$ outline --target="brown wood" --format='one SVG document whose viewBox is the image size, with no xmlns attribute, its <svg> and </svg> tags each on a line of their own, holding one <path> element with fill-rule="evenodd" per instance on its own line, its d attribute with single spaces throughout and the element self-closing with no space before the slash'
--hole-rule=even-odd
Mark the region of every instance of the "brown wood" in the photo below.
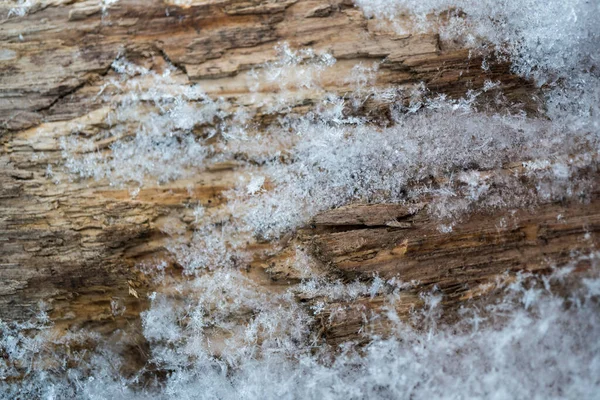
<svg viewBox="0 0 600 400">
<path fill-rule="evenodd" d="M 248 163 L 227 163 L 194 176 L 161 185 L 145 185 L 135 198 L 126 189 L 112 186 L 108 180 L 74 179 L 62 166 L 60 138 L 75 135 L 96 137 L 113 99 L 97 97 L 102 85 L 117 74 L 110 66 L 120 56 L 159 72 L 169 63 L 178 68 L 173 78 L 183 83 L 200 83 L 208 95 L 243 102 L 252 95 L 268 100 L 276 88 L 262 85 L 258 93 L 249 93 L 246 78 L 248 71 L 276 58 L 275 44 L 286 41 L 293 48 L 307 47 L 330 53 L 339 61 L 319 77 L 322 88 L 342 95 L 350 89 L 343 79 L 357 63 L 382 62 L 374 83 L 378 87 L 409 88 L 423 81 L 429 89 L 456 98 L 487 80 L 498 81 L 505 96 L 531 112 L 538 109 L 534 85 L 510 73 L 508 62 L 491 62 L 489 70 L 480 69 L 482 58 L 440 42 L 436 35 L 398 35 L 366 18 L 350 1 L 275 0 L 193 0 L 184 8 L 162 0 L 122 0 L 103 11 L 96 1 L 42 1 L 24 17 L 12 17 L 0 22 L 0 274 L 0 319 L 23 320 L 36 313 L 39 300 L 47 303 L 57 330 L 89 328 L 107 334 L 121 328 L 139 334 L 139 313 L 149 305 L 145 295 L 157 287 L 135 267 L 145 261 L 168 260 L 176 277 L 180 272 L 165 247 L 169 236 L 163 227 L 174 220 L 190 233 L 193 229 L 192 204 L 201 203 L 211 212 L 224 212 L 223 192 L 233 187 L 238 176 L 248 173 Z M 452 233 L 441 234 L 427 215 L 428 198 L 411 206 L 387 205 L 350 205 L 315 216 L 313 224 L 288 235 L 283 242 L 254 245 L 255 259 L 248 267 L 250 276 L 270 291 L 294 286 L 303 278 L 285 264 L 298 245 L 317 258 L 326 274 L 341 279 L 371 281 L 375 274 L 387 279 L 397 276 L 404 281 L 416 281 L 397 308 L 406 314 L 422 302 L 419 293 L 436 285 L 445 295 L 445 306 L 450 307 L 484 292 L 486 285 L 508 271 L 538 271 L 567 261 L 571 250 L 588 251 L 597 243 L 600 226 L 600 200 L 595 193 L 589 203 L 542 204 L 532 209 L 487 213 L 475 211 L 455 226 Z M 348 310 L 342 317 L 326 318 L 318 328 L 330 344 L 358 338 L 364 309 L 378 310 L 385 300 L 379 295 L 344 304 L 332 301 L 327 312 L 342 307 Z M 324 95 L 322 90 L 299 90 L 295 112 L 304 113 Z M 361 113 L 387 121 L 387 104 L 383 100 L 367 102 Z M 274 117 L 257 108 L 255 121 L 264 128 Z M 127 308 L 123 315 L 113 315 L 110 302 L 117 299 Z M 9 5 L 0 4 L 0 15 L 7 15 Z M 298 299 L 308 306 L 320 299 Z M 46 171 L 49 163 L 54 167 L 51 177 Z"/>
</svg>

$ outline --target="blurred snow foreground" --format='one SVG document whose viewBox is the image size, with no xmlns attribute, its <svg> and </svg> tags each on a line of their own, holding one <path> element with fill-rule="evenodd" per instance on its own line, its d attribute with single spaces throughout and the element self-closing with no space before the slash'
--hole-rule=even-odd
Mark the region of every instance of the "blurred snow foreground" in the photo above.
<svg viewBox="0 0 600 400">
<path fill-rule="evenodd" d="M 350 343 L 332 350 L 309 329 L 322 316 L 319 307 L 309 312 L 295 301 L 296 292 L 267 293 L 237 270 L 232 260 L 245 258 L 244 244 L 253 237 L 276 239 L 307 222 L 318 212 L 353 202 L 400 202 L 428 194 L 436 194 L 431 216 L 440 220 L 440 231 L 450 231 L 454 220 L 475 207 L 516 207 L 550 199 L 587 196 L 593 188 L 577 172 L 597 168 L 600 132 L 600 3 L 594 1 L 486 0 L 356 0 L 356 4 L 369 16 L 392 25 L 399 32 L 433 31 L 476 52 L 490 51 L 511 61 L 514 72 L 534 81 L 545 92 L 544 109 L 536 116 L 514 111 L 490 81 L 458 100 L 447 99 L 420 85 L 409 92 L 410 104 L 399 103 L 390 110 L 394 124 L 376 127 L 365 117 L 348 117 L 343 107 L 357 107 L 369 98 L 394 96 L 394 90 L 373 90 L 368 83 L 378 67 L 358 65 L 348 79 L 355 87 L 348 100 L 330 93 L 307 115 L 290 114 L 291 88 L 319 88 L 319 73 L 337 62 L 332 56 L 279 44 L 279 59 L 251 72 L 250 87 L 278 83 L 280 95 L 264 107 L 280 119 L 260 137 L 246 135 L 245 128 L 252 116 L 243 106 L 208 97 L 199 86 L 182 85 L 174 81 L 168 68 L 162 75 L 120 59 L 112 65 L 119 76 L 108 84 L 123 94 L 111 113 L 106 135 L 115 138 L 110 157 L 95 151 L 81 155 L 75 150 L 94 146 L 81 138 L 62 142 L 64 163 L 74 176 L 109 180 L 134 191 L 149 181 L 165 182 L 183 177 L 233 156 L 242 148 L 262 163 L 256 174 L 245 178 L 227 196 L 232 217 L 225 222 L 198 206 L 194 213 L 197 228 L 192 244 L 173 241 L 169 250 L 183 267 L 188 279 L 151 296 L 151 308 L 142 314 L 144 335 L 150 346 L 149 364 L 134 377 L 119 374 L 120 354 L 91 333 L 55 338 L 42 304 L 37 318 L 25 324 L 0 323 L 2 398 L 42 398 L 127 399 L 144 398 L 195 399 L 532 398 L 600 398 L 600 253 L 572 254 L 572 263 L 543 278 L 522 274 L 496 282 L 502 296 L 460 309 L 460 321 L 450 326 L 441 323 L 440 296 L 436 291 L 421 294 L 426 307 L 414 311 L 415 324 L 407 324 L 396 317 L 393 305 L 402 295 L 402 279 L 385 281 L 376 277 L 370 284 L 331 282 L 321 279 L 308 256 L 298 251 L 295 268 L 304 271 L 300 292 L 320 291 L 329 298 L 351 299 L 361 295 L 385 294 L 388 305 L 384 316 L 395 324 L 390 337 L 371 335 L 369 343 L 360 347 Z M 478 174 L 524 158 L 531 161 L 523 165 L 536 190 L 524 191 L 518 178 L 503 182 L 504 192 L 495 191 L 495 177 Z M 60 350 L 69 344 L 97 341 L 93 355 Z M 503 112 L 483 111 L 478 99 L 491 93 Z M 125 141 L 119 129 L 122 121 L 139 121 L 137 132 Z M 430 176 L 448 177 L 448 188 L 432 188 L 419 182 Z M 190 129 L 201 123 L 216 127 L 207 137 L 198 138 Z M 208 332 L 227 331 L 227 341 L 211 343 Z M 163 266 L 147 267 L 154 279 L 165 279 Z M 569 275 L 583 261 L 590 269 L 575 279 Z M 154 79 L 152 90 L 139 90 L 138 80 Z M 463 193 L 453 192 L 452 181 L 465 182 Z M 154 102 L 154 112 L 141 111 L 141 103 Z M 244 325 L 230 316 L 249 315 Z M 560 289 L 569 282 L 568 296 Z"/>
</svg>

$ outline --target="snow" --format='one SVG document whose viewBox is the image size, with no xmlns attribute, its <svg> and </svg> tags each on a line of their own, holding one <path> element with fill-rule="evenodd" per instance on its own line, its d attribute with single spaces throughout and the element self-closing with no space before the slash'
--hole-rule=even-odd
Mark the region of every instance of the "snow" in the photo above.
<svg viewBox="0 0 600 400">
<path fill-rule="evenodd" d="M 448 327 L 443 321 L 442 294 L 436 290 L 420 293 L 425 308 L 413 311 L 414 325 L 401 321 L 393 306 L 415 284 L 373 277 L 369 282 L 332 280 L 304 250 L 298 248 L 291 267 L 302 274 L 302 283 L 276 293 L 264 289 L 238 269 L 252 259 L 245 246 L 261 239 L 277 239 L 307 223 L 318 212 L 352 203 L 410 203 L 426 194 L 434 198 L 429 211 L 440 232 L 449 233 L 460 218 L 474 209 L 516 208 L 544 201 L 588 197 L 593 187 L 585 171 L 597 171 L 600 91 L 598 55 L 600 3 L 591 1 L 356 0 L 356 4 L 368 17 L 391 21 L 398 31 L 439 32 L 444 41 L 456 40 L 476 52 L 510 59 L 514 72 L 535 81 L 545 93 L 545 109 L 535 116 L 516 111 L 490 112 L 481 95 L 493 93 L 504 102 L 499 83 L 488 81 L 459 99 L 450 99 L 420 84 L 413 87 L 374 89 L 371 84 L 380 66 L 358 63 L 344 80 L 353 90 L 345 98 L 321 88 L 320 74 L 337 63 L 332 54 L 278 44 L 276 59 L 246 74 L 249 91 L 275 86 L 278 91 L 263 106 L 264 113 L 277 115 L 276 122 L 260 133 L 250 132 L 251 110 L 242 103 L 208 96 L 199 85 L 192 85 L 173 67 L 160 74 L 119 58 L 97 98 L 112 106 L 100 133 L 103 147 L 93 138 L 71 134 L 62 138 L 63 166 L 48 166 L 46 173 L 50 180 L 59 168 L 67 168 L 72 179 L 98 179 L 137 193 L 141 187 L 189 178 L 219 162 L 236 160 L 244 153 L 248 172 L 226 196 L 227 217 L 196 204 L 190 205 L 195 231 L 189 241 L 179 223 L 165 223 L 163 231 L 170 239 L 166 248 L 184 271 L 183 281 L 174 284 L 165 278 L 165 262 L 138 266 L 164 286 L 150 296 L 150 308 L 142 314 L 143 334 L 150 347 L 150 364 L 136 376 L 123 376 L 117 371 L 122 359 L 113 347 L 87 331 L 57 339 L 43 310 L 30 323 L 0 323 L 0 385 L 3 398 L 168 399 L 200 399 L 528 398 L 597 398 L 600 388 L 599 254 L 573 254 L 570 267 L 559 268 L 549 278 L 521 275 L 485 287 L 503 295 L 464 305 L 459 323 Z M 351 343 L 333 350 L 316 334 L 315 325 L 328 316 L 327 303 L 383 296 L 385 313 L 364 316 L 367 345 L 361 348 Z M 354 112 L 369 98 L 389 101 L 392 122 L 382 127 Z M 304 88 L 322 94 L 322 100 L 303 116 L 289 112 Z M 382 337 L 369 332 L 370 318 L 386 319 L 395 325 L 392 336 Z M 580 282 L 569 274 L 581 260 L 592 266 Z M 152 374 L 158 368 L 165 378 L 139 384 L 144 373 Z M 84 341 L 96 351 L 83 354 L 69 350 Z M 565 281 L 576 288 L 566 297 L 557 295 Z M 296 298 L 319 298 L 310 308 L 300 305 Z M 117 298 L 110 306 L 114 315 L 126 311 Z M 501 173 L 515 163 L 524 168 Z M 20 0 L 17 15 L 29 4 Z M 509 220 L 504 218 L 497 229 L 505 229 Z M 522 177 L 535 189 L 524 187 Z"/>
<path fill-rule="evenodd" d="M 1 325 L 0 345 L 7 356 L 2 362 L 2 376 L 14 375 L 17 369 L 9 360 L 19 360 L 20 372 L 27 371 L 19 387 L 1 383 L 5 399 L 17 396 L 48 398 L 130 399 L 141 398 L 216 399 L 343 398 L 354 399 L 411 397 L 416 399 L 439 398 L 595 398 L 599 389 L 600 345 L 596 339 L 600 333 L 598 254 L 574 259 L 574 264 L 585 259 L 593 264 L 591 272 L 567 298 L 554 294 L 553 290 L 570 276 L 561 269 L 544 280 L 521 274 L 511 283 L 498 283 L 495 288 L 502 293 L 501 300 L 467 306 L 461 311 L 462 319 L 458 325 L 448 326 L 439 323 L 441 294 L 423 293 L 426 307 L 414 315 L 426 326 L 425 334 L 396 319 L 393 337 L 375 338 L 362 350 L 346 347 L 334 358 L 329 357 L 325 345 L 315 348 L 307 338 L 309 317 L 288 294 L 268 296 L 237 272 L 220 271 L 189 282 L 192 296 L 182 304 L 174 296 L 152 295 L 152 308 L 143 314 L 144 334 L 151 344 L 153 364 L 169 371 L 166 382 L 154 382 L 142 389 L 134 389 L 135 377 L 126 379 L 106 363 L 118 363 L 118 355 L 98 346 L 98 356 L 49 353 L 47 343 L 59 344 L 49 334 L 47 322 L 41 320 L 26 326 Z M 31 361 L 44 359 L 47 363 L 71 358 L 77 362 L 77 369 L 60 362 L 50 369 L 27 369 Z M 221 347 L 206 342 L 206 330 L 225 330 L 232 334 Z M 249 309 L 253 313 L 246 326 L 236 327 L 230 315 L 246 315 Z M 74 347 L 83 337 L 73 336 L 62 340 Z M 23 334 L 23 330 L 39 330 L 32 339 Z M 389 303 L 403 291 L 390 291 Z M 91 377 L 84 377 L 87 369 L 95 371 Z"/>
</svg>

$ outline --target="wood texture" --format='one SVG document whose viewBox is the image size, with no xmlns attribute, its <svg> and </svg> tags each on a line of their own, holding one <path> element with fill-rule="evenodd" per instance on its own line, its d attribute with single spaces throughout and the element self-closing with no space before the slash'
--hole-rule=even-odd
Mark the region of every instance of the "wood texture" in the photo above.
<svg viewBox="0 0 600 400">
<path fill-rule="evenodd" d="M 48 174 L 47 165 L 62 165 L 60 139 L 72 135 L 94 136 L 103 125 L 112 100 L 96 96 L 105 82 L 116 74 L 110 65 L 121 56 L 161 73 L 168 63 L 178 67 L 174 78 L 183 83 L 199 83 L 209 95 L 248 104 L 251 95 L 269 101 L 276 88 L 262 85 L 258 93 L 249 93 L 247 73 L 276 58 L 275 44 L 286 41 L 293 48 L 309 47 L 332 54 L 339 61 L 319 77 L 320 86 L 343 96 L 350 88 L 343 78 L 359 63 L 381 62 L 375 86 L 408 88 L 422 82 L 430 89 L 456 98 L 487 80 L 498 81 L 505 96 L 533 113 L 538 107 L 534 85 L 511 74 L 508 63 L 491 60 L 489 70 L 480 69 L 482 58 L 429 35 L 397 35 L 387 27 L 367 18 L 348 1 L 267 0 L 192 0 L 185 8 L 163 0 L 122 0 L 104 10 L 96 1 L 43 1 L 23 17 L 11 17 L 0 22 L 0 258 L 0 319 L 25 319 L 36 312 L 39 300 L 47 303 L 58 330 L 92 329 L 107 334 L 122 329 L 140 333 L 139 313 L 147 307 L 146 294 L 156 287 L 135 268 L 145 261 L 168 260 L 176 276 L 180 271 L 165 248 L 168 238 L 164 226 L 175 221 L 191 233 L 194 219 L 189 204 L 201 203 L 211 212 L 224 209 L 222 192 L 233 187 L 238 176 L 246 173 L 244 164 L 229 163 L 194 176 L 161 185 L 145 185 L 134 199 L 126 189 L 111 186 L 107 180 L 74 179 L 61 167 Z M 352 205 L 317 215 L 312 224 L 288 236 L 284 244 L 266 244 L 257 250 L 248 274 L 270 290 L 292 287 L 302 278 L 288 267 L 292 249 L 300 246 L 316 257 L 329 275 L 345 280 L 372 280 L 374 272 L 384 278 L 398 277 L 416 281 L 396 307 L 406 315 L 423 301 L 418 293 L 436 286 L 444 293 L 447 308 L 485 292 L 485 286 L 507 271 L 538 271 L 565 262 L 572 251 L 588 251 L 597 243 L 600 226 L 600 200 L 595 193 L 589 203 L 543 204 L 533 210 L 475 212 L 456 225 L 452 233 L 441 234 L 427 216 L 427 198 L 411 207 L 391 205 Z M 358 338 L 365 310 L 378 310 L 385 301 L 376 295 L 347 304 L 327 304 L 329 314 L 338 309 L 337 316 L 325 320 L 319 329 L 330 344 Z M 324 95 L 322 91 L 298 89 L 294 112 L 304 113 Z M 360 113 L 387 120 L 388 103 L 368 101 Z M 254 118 L 259 126 L 267 126 L 274 117 L 258 107 Z M 127 308 L 125 314 L 114 316 L 110 302 L 117 299 Z M 320 299 L 298 299 L 308 307 Z M 7 4 L 2 4 L 0 15 L 8 14 Z M 374 328 L 385 332 L 385 324 Z"/>
</svg>

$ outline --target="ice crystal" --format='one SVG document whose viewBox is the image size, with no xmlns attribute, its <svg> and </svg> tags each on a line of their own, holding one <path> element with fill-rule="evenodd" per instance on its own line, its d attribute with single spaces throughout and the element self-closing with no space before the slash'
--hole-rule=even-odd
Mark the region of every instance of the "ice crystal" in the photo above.
<svg viewBox="0 0 600 400">
<path fill-rule="evenodd" d="M 151 343 L 153 362 L 169 372 L 165 383 L 156 382 L 136 393 L 131 387 L 135 379 L 122 378 L 116 369 L 105 368 L 107 362 L 119 364 L 114 355 L 101 349 L 96 357 L 87 358 L 75 355 L 79 368 L 58 367 L 47 370 L 30 370 L 19 388 L 2 383 L 5 399 L 17 396 L 48 398 L 122 399 L 129 398 L 235 399 L 322 398 L 392 398 L 408 396 L 418 399 L 437 397 L 466 398 L 594 398 L 599 388 L 600 348 L 596 337 L 600 332 L 597 254 L 577 259 L 592 262 L 594 272 L 566 299 L 553 293 L 552 288 L 569 276 L 569 268 L 564 268 L 541 280 L 522 274 L 509 285 L 498 283 L 503 300 L 463 308 L 461 324 L 449 327 L 439 324 L 441 295 L 435 292 L 422 293 L 426 306 L 419 317 L 429 325 L 426 335 L 401 322 L 396 322 L 395 335 L 386 339 L 377 338 L 360 351 L 349 348 L 329 361 L 313 351 L 306 335 L 307 316 L 288 295 L 275 296 L 267 295 L 237 272 L 221 271 L 198 278 L 178 290 L 191 296 L 185 299 L 163 295 L 152 295 L 152 308 L 143 315 L 145 336 Z M 26 372 L 32 358 L 52 363 L 55 355 L 44 353 L 49 336 L 43 336 L 43 322 L 33 322 L 25 328 L 1 324 L 0 345 L 4 354 L 3 375 L 15 374 L 15 359 Z M 206 333 L 222 331 L 227 339 L 221 344 L 208 342 Z M 248 324 L 239 328 L 231 318 L 232 314 L 248 317 Z M 33 339 L 21 333 L 23 328 L 41 330 Z M 84 377 L 85 367 L 95 371 L 92 376 Z M 71 337 L 72 344 L 83 339 Z"/>
<path fill-rule="evenodd" d="M 499 82 L 486 81 L 457 99 L 431 92 L 424 83 L 401 87 L 373 88 L 381 65 L 359 63 L 340 81 L 351 89 L 349 94 L 331 93 L 322 87 L 321 76 L 337 63 L 331 54 L 281 43 L 276 48 L 276 58 L 245 73 L 252 105 L 275 120 L 266 127 L 253 125 L 253 111 L 234 99 L 212 98 L 171 65 L 160 72 L 118 58 L 96 98 L 108 110 L 97 135 L 80 134 L 78 125 L 60 140 L 65 166 L 73 179 L 105 179 L 112 185 L 129 186 L 134 198 L 140 187 L 191 177 L 220 162 L 237 162 L 245 168 L 234 188 L 225 194 L 226 205 L 216 210 L 196 202 L 185 205 L 193 233 L 177 214 L 163 218 L 164 247 L 184 274 L 176 283 L 167 278 L 168 265 L 164 259 L 140 263 L 139 270 L 152 276 L 158 287 L 142 317 L 143 334 L 150 350 L 148 365 L 135 376 L 120 375 L 118 350 L 85 333 L 54 339 L 48 315 L 42 311 L 29 324 L 0 323 L 0 386 L 3 398 L 154 398 L 201 399 L 530 398 L 595 398 L 600 390 L 600 341 L 598 254 L 574 255 L 572 263 L 541 279 L 529 274 L 508 275 L 484 287 L 499 296 L 465 303 L 456 325 L 444 324 L 444 293 L 436 288 L 417 293 L 423 307 L 412 311 L 412 321 L 403 323 L 393 306 L 418 285 L 375 275 L 350 282 L 330 276 L 306 249 L 296 247 L 286 266 L 299 275 L 300 283 L 267 291 L 246 272 L 254 257 L 248 248 L 262 240 L 281 238 L 307 223 L 319 212 L 351 203 L 411 203 L 428 196 L 430 217 L 437 219 L 439 232 L 450 233 L 463 214 L 476 208 L 508 210 L 495 229 L 509 229 L 515 222 L 509 208 L 568 198 L 585 199 L 594 189 L 589 171 L 597 171 L 599 129 L 598 24 L 600 5 L 592 1 L 356 0 L 366 16 L 391 22 L 397 30 L 439 32 L 443 41 L 470 48 L 483 57 L 495 56 L 510 61 L 515 72 L 536 82 L 545 93 L 544 108 L 528 115 L 504 100 Z M 364 313 L 361 333 L 367 342 L 361 349 L 350 343 L 332 350 L 320 336 L 319 324 L 344 314 L 343 302 L 384 300 L 383 313 L 375 315 Z M 358 111 L 371 99 L 389 106 L 390 119 L 382 123 Z M 385 320 L 393 325 L 392 335 L 384 338 L 369 331 L 369 325 Z M 293 110 L 304 97 L 305 90 L 317 98 L 306 113 L 298 114 Z M 573 284 L 571 274 L 582 261 L 590 265 L 582 280 Z M 127 311 L 120 298 L 110 302 L 110 313 L 116 318 Z M 502 112 L 489 111 L 484 99 L 490 96 L 505 108 Z M 33 2 L 19 0 L 12 14 L 24 15 Z M 94 342 L 88 355 L 71 350 L 87 340 Z M 62 166 L 47 164 L 46 178 L 56 179 Z M 188 1 L 171 1 L 172 6 L 190 6 Z M 563 284 L 570 295 L 558 295 Z"/>
<path fill-rule="evenodd" d="M 190 173 L 190 168 L 201 168 L 209 148 L 191 132 L 195 126 L 212 123 L 226 114 L 219 103 L 208 98 L 198 86 L 186 85 L 178 85 L 176 79 L 170 77 L 174 69 L 167 69 L 161 75 L 120 59 L 113 63 L 113 69 L 121 75 L 110 80 L 101 90 L 100 97 L 107 91 L 113 89 L 122 94 L 119 102 L 106 118 L 106 122 L 110 128 L 105 132 L 103 141 L 110 143 L 110 156 L 106 156 L 95 139 L 78 138 L 73 135 L 63 139 L 61 143 L 67 167 L 72 173 L 82 177 L 109 178 L 112 184 L 121 184 L 132 182 L 142 185 L 151 178 L 160 183 L 183 177 Z M 142 86 L 142 81 L 152 79 L 154 83 L 149 89 L 138 89 Z M 128 132 L 133 128 L 134 132 L 132 137 Z"/>
<path fill-rule="evenodd" d="M 393 21 L 399 30 L 406 29 L 439 32 L 443 40 L 457 40 L 475 49 L 492 48 L 501 56 L 508 57 L 515 72 L 533 80 L 548 90 L 549 114 L 557 119 L 569 118 L 571 124 L 578 124 L 598 129 L 599 110 L 597 105 L 599 83 L 597 50 L 600 31 L 597 22 L 600 15 L 600 5 L 594 1 L 583 0 L 553 1 L 549 2 L 537 0 L 514 1 L 430 0 L 421 1 L 405 0 L 357 0 L 356 4 L 369 16 Z"/>
</svg>

